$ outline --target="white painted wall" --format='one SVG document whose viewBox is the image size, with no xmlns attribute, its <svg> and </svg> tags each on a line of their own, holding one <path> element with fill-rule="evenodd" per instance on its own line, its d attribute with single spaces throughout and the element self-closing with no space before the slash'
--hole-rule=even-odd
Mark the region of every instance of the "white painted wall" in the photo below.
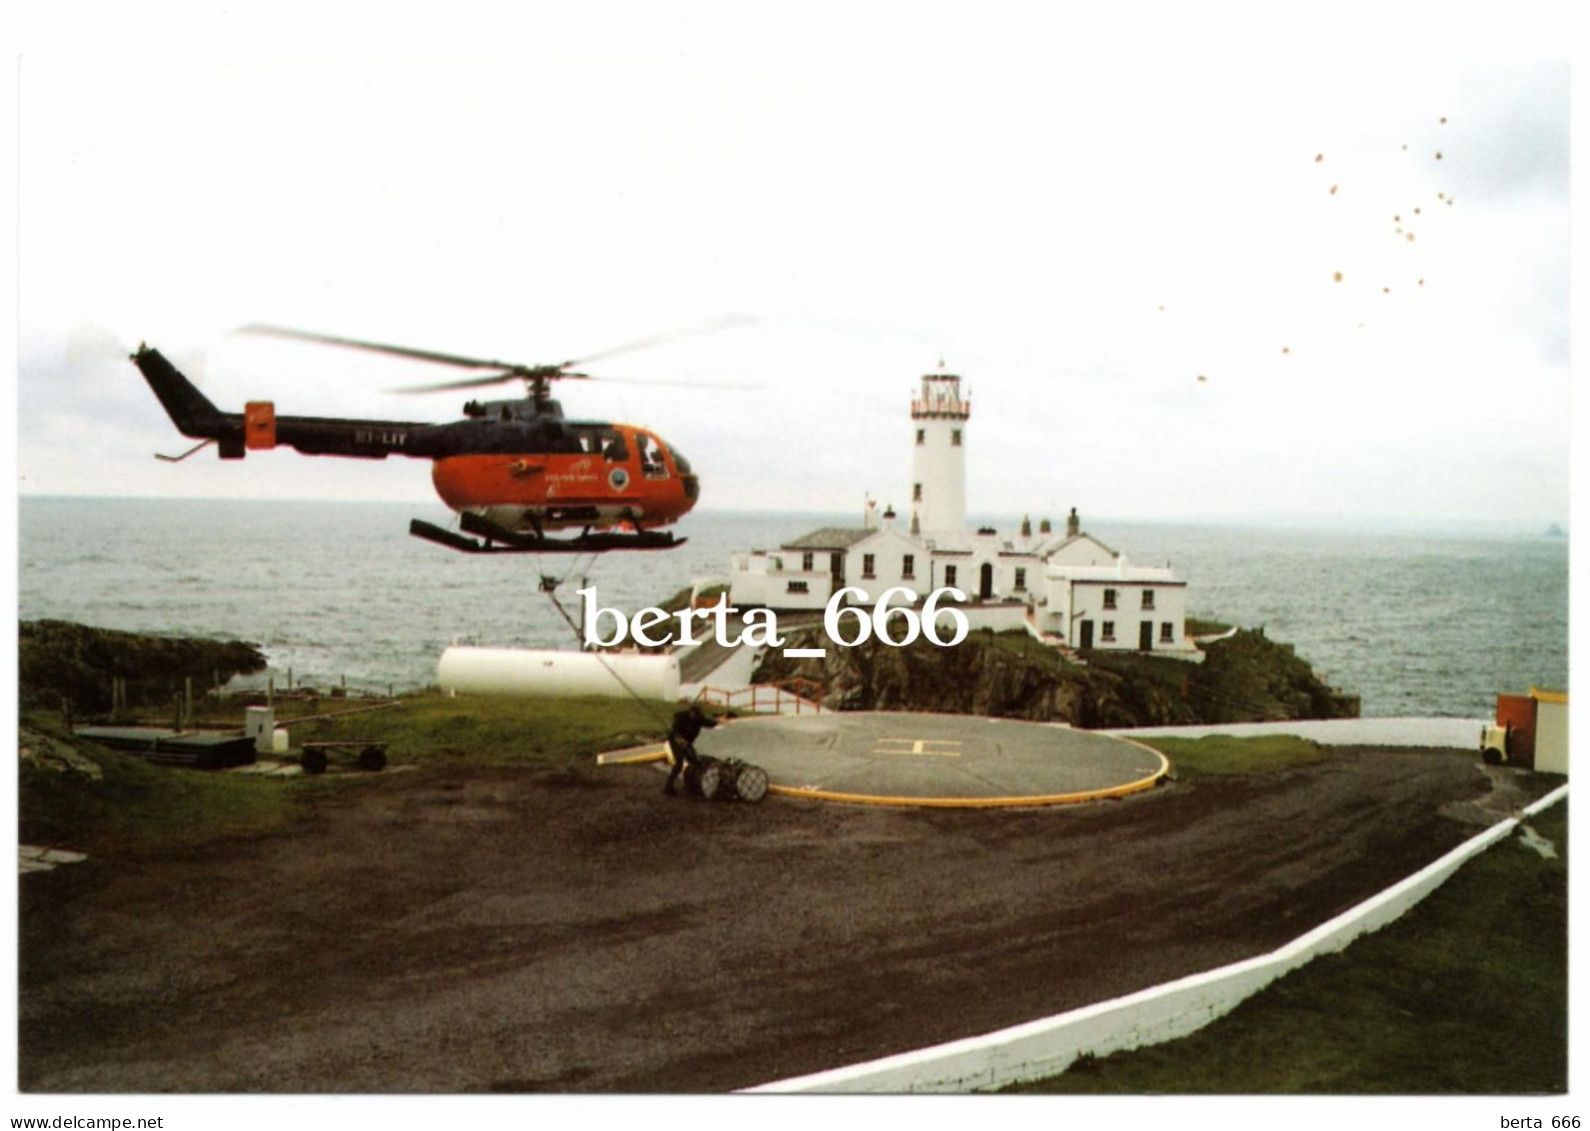
<svg viewBox="0 0 1590 1131">
<path fill-rule="evenodd" d="M 912 446 L 912 497 L 902 507 L 902 514 L 917 516 L 921 532 L 948 531 L 963 532 L 966 527 L 965 480 L 965 450 L 969 405 L 961 396 L 959 378 L 941 374 L 922 377 L 920 393 L 913 401 L 911 426 Z M 919 431 L 923 435 L 922 443 L 915 442 Z M 954 443 L 958 432 L 962 442 Z M 920 484 L 920 499 L 916 489 Z"/>
<path fill-rule="evenodd" d="M 1059 1074 L 1082 1054 L 1102 1055 L 1186 1036 L 1223 1015 L 1279 977 L 1321 955 L 1339 951 L 1356 938 L 1390 924 L 1448 879 L 1461 865 L 1513 832 L 1519 821 L 1507 820 L 1491 827 L 1417 873 L 1271 953 L 1084 1008 L 980 1036 L 748 1089 L 755 1093 L 869 1093 L 964 1092 L 996 1088 Z M 1529 817 L 1566 797 L 1565 785 L 1523 811 Z"/>
<path fill-rule="evenodd" d="M 1140 647 L 1140 623 L 1147 620 L 1153 623 L 1153 651 L 1190 652 L 1196 649 L 1185 633 L 1186 605 L 1186 583 L 1165 580 L 1170 571 L 1122 569 L 1111 571 L 1085 569 L 1069 570 L 1050 567 L 1045 574 L 1046 602 L 1040 623 L 1045 631 L 1062 637 L 1069 646 L 1081 647 L 1083 621 L 1093 621 L 1093 648 L 1134 651 Z M 1144 608 L 1144 593 L 1152 593 L 1152 608 Z M 1105 636 L 1106 623 L 1114 623 L 1113 638 Z M 1113 607 L 1106 602 L 1113 592 Z M 1164 634 L 1166 625 L 1170 626 L 1168 639 Z"/>
<path fill-rule="evenodd" d="M 846 555 L 844 586 L 858 587 L 867 594 L 865 600 L 853 603 L 873 604 L 888 588 L 903 586 L 910 590 L 915 601 L 924 598 L 929 591 L 929 553 L 920 543 L 892 526 L 886 526 L 851 546 Z M 913 576 L 907 577 L 904 570 L 905 559 L 909 554 L 913 559 Z M 864 568 L 868 554 L 873 558 L 873 569 L 870 577 Z"/>
<path fill-rule="evenodd" d="M 732 605 L 741 608 L 756 606 L 789 609 L 823 609 L 831 593 L 831 579 L 827 568 L 829 551 L 814 551 L 814 570 L 808 571 L 798 568 L 803 560 L 800 551 L 761 552 L 751 551 L 731 554 L 730 588 Z M 806 588 L 803 593 L 799 587 L 802 582 Z M 786 569 L 787 564 L 797 568 Z"/>
</svg>

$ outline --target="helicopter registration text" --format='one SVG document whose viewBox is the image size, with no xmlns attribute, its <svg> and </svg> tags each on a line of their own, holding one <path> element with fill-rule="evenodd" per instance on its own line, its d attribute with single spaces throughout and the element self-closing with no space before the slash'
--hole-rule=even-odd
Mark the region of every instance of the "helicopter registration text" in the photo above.
<svg viewBox="0 0 1590 1131">
<path fill-rule="evenodd" d="M 582 638 L 588 647 L 611 648 L 630 640 L 641 646 L 658 647 L 668 644 L 699 644 L 693 633 L 696 621 L 712 624 L 712 639 L 722 647 L 782 647 L 785 641 L 778 631 L 776 612 L 766 608 L 753 608 L 742 613 L 724 601 L 706 608 L 685 608 L 672 613 L 656 607 L 643 608 L 629 618 L 619 610 L 599 606 L 595 588 L 577 590 L 582 603 Z M 857 587 L 844 587 L 833 594 L 824 610 L 823 630 L 833 643 L 850 648 L 875 637 L 883 644 L 900 648 L 921 637 L 939 646 L 955 646 L 964 640 L 970 628 L 964 612 L 951 606 L 938 607 L 941 597 L 964 603 L 966 596 L 961 590 L 947 587 L 933 591 L 923 602 L 919 613 L 914 607 L 915 591 L 903 586 L 886 589 L 870 610 L 850 600 L 867 601 L 868 595 Z M 730 637 L 729 615 L 739 615 L 743 630 Z M 944 619 L 950 624 L 948 636 L 940 634 Z M 678 622 L 676 630 L 661 627 L 668 621 Z M 800 654 L 820 655 L 820 650 L 798 650 Z"/>
</svg>

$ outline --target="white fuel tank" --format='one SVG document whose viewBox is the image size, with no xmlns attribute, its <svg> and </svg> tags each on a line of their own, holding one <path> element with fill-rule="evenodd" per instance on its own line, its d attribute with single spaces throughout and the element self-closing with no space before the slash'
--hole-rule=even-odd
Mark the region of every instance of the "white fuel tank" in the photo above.
<svg viewBox="0 0 1590 1131">
<path fill-rule="evenodd" d="M 518 697 L 625 697 L 633 693 L 644 699 L 674 701 L 679 697 L 680 679 L 679 662 L 675 656 L 625 653 L 590 653 L 544 650 L 524 650 L 455 646 L 445 649 L 438 664 L 439 683 L 443 692 Z"/>
</svg>

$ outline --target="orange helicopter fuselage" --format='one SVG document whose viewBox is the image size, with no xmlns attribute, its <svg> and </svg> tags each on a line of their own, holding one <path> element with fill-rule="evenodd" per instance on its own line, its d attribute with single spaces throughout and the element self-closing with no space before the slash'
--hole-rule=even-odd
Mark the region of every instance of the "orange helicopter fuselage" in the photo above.
<svg viewBox="0 0 1590 1131">
<path fill-rule="evenodd" d="M 653 528 L 673 523 L 695 506 L 700 487 L 688 464 L 654 434 L 631 425 L 570 425 L 579 440 L 580 450 L 564 452 L 473 452 L 435 458 L 431 477 L 439 496 L 452 509 L 480 514 L 506 529 L 590 527 L 600 529 L 623 524 Z"/>
</svg>

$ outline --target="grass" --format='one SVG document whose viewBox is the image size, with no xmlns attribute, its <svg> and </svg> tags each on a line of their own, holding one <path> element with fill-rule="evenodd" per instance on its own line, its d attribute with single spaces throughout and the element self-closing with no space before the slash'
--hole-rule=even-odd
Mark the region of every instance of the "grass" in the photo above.
<svg viewBox="0 0 1590 1131">
<path fill-rule="evenodd" d="M 1329 757 L 1329 751 L 1316 742 L 1288 735 L 1237 737 L 1226 735 L 1211 735 L 1199 738 L 1147 737 L 1139 740 L 1169 756 L 1176 772 L 1197 775 L 1225 775 L 1269 772 L 1317 763 Z"/>
<path fill-rule="evenodd" d="M 674 708 L 664 704 L 642 704 L 631 699 L 508 699 L 484 697 L 448 697 L 432 693 L 403 700 L 401 706 L 291 726 L 290 731 L 294 745 L 307 741 L 371 741 L 388 743 L 388 757 L 392 762 L 432 764 L 521 765 L 543 768 L 559 768 L 572 760 L 653 741 L 661 742 L 668 730 Z"/>
<path fill-rule="evenodd" d="M 19 780 L 19 819 L 22 841 L 97 853 L 150 851 L 191 846 L 231 836 L 249 836 L 282 828 L 310 811 L 314 799 L 339 786 L 338 775 L 281 779 L 157 765 L 71 738 L 54 712 L 30 712 L 25 722 L 78 750 L 101 768 L 102 780 L 22 764 Z M 294 742 L 338 740 L 384 742 L 391 762 L 425 765 L 512 765 L 553 770 L 601 752 L 664 739 L 673 708 L 614 699 L 562 700 L 452 699 L 433 692 L 405 700 L 398 706 L 303 724 L 286 719 Z M 207 721 L 241 724 L 240 712 Z M 342 704 L 322 701 L 322 710 L 338 710 Z"/>
<path fill-rule="evenodd" d="M 83 774 L 55 772 L 23 763 L 19 772 L 19 831 L 22 842 L 69 848 L 94 854 L 150 851 L 157 848 L 190 847 L 223 836 L 256 834 L 283 827 L 302 811 L 295 804 L 306 783 L 193 770 L 152 764 L 140 758 L 70 739 L 48 716 L 30 715 L 26 722 L 66 743 L 100 767 L 102 777 L 96 781 Z"/>
<path fill-rule="evenodd" d="M 996 632 L 985 628 L 968 633 L 967 642 L 992 647 L 1029 659 L 1050 670 L 1057 671 L 1065 666 L 1064 661 L 1052 647 L 1034 638 L 1024 630 L 1011 630 Z"/>
<path fill-rule="evenodd" d="M 1086 1057 L 1060 1076 L 1010 1089 L 1027 1092 L 1086 1094 L 1557 1094 L 1567 1090 L 1567 801 L 1534 818 L 1533 827 L 1556 848 L 1557 859 L 1544 858 L 1514 836 L 1483 853 L 1399 921 L 1287 976 L 1196 1034 L 1164 1044 L 1101 1058 Z"/>
</svg>

